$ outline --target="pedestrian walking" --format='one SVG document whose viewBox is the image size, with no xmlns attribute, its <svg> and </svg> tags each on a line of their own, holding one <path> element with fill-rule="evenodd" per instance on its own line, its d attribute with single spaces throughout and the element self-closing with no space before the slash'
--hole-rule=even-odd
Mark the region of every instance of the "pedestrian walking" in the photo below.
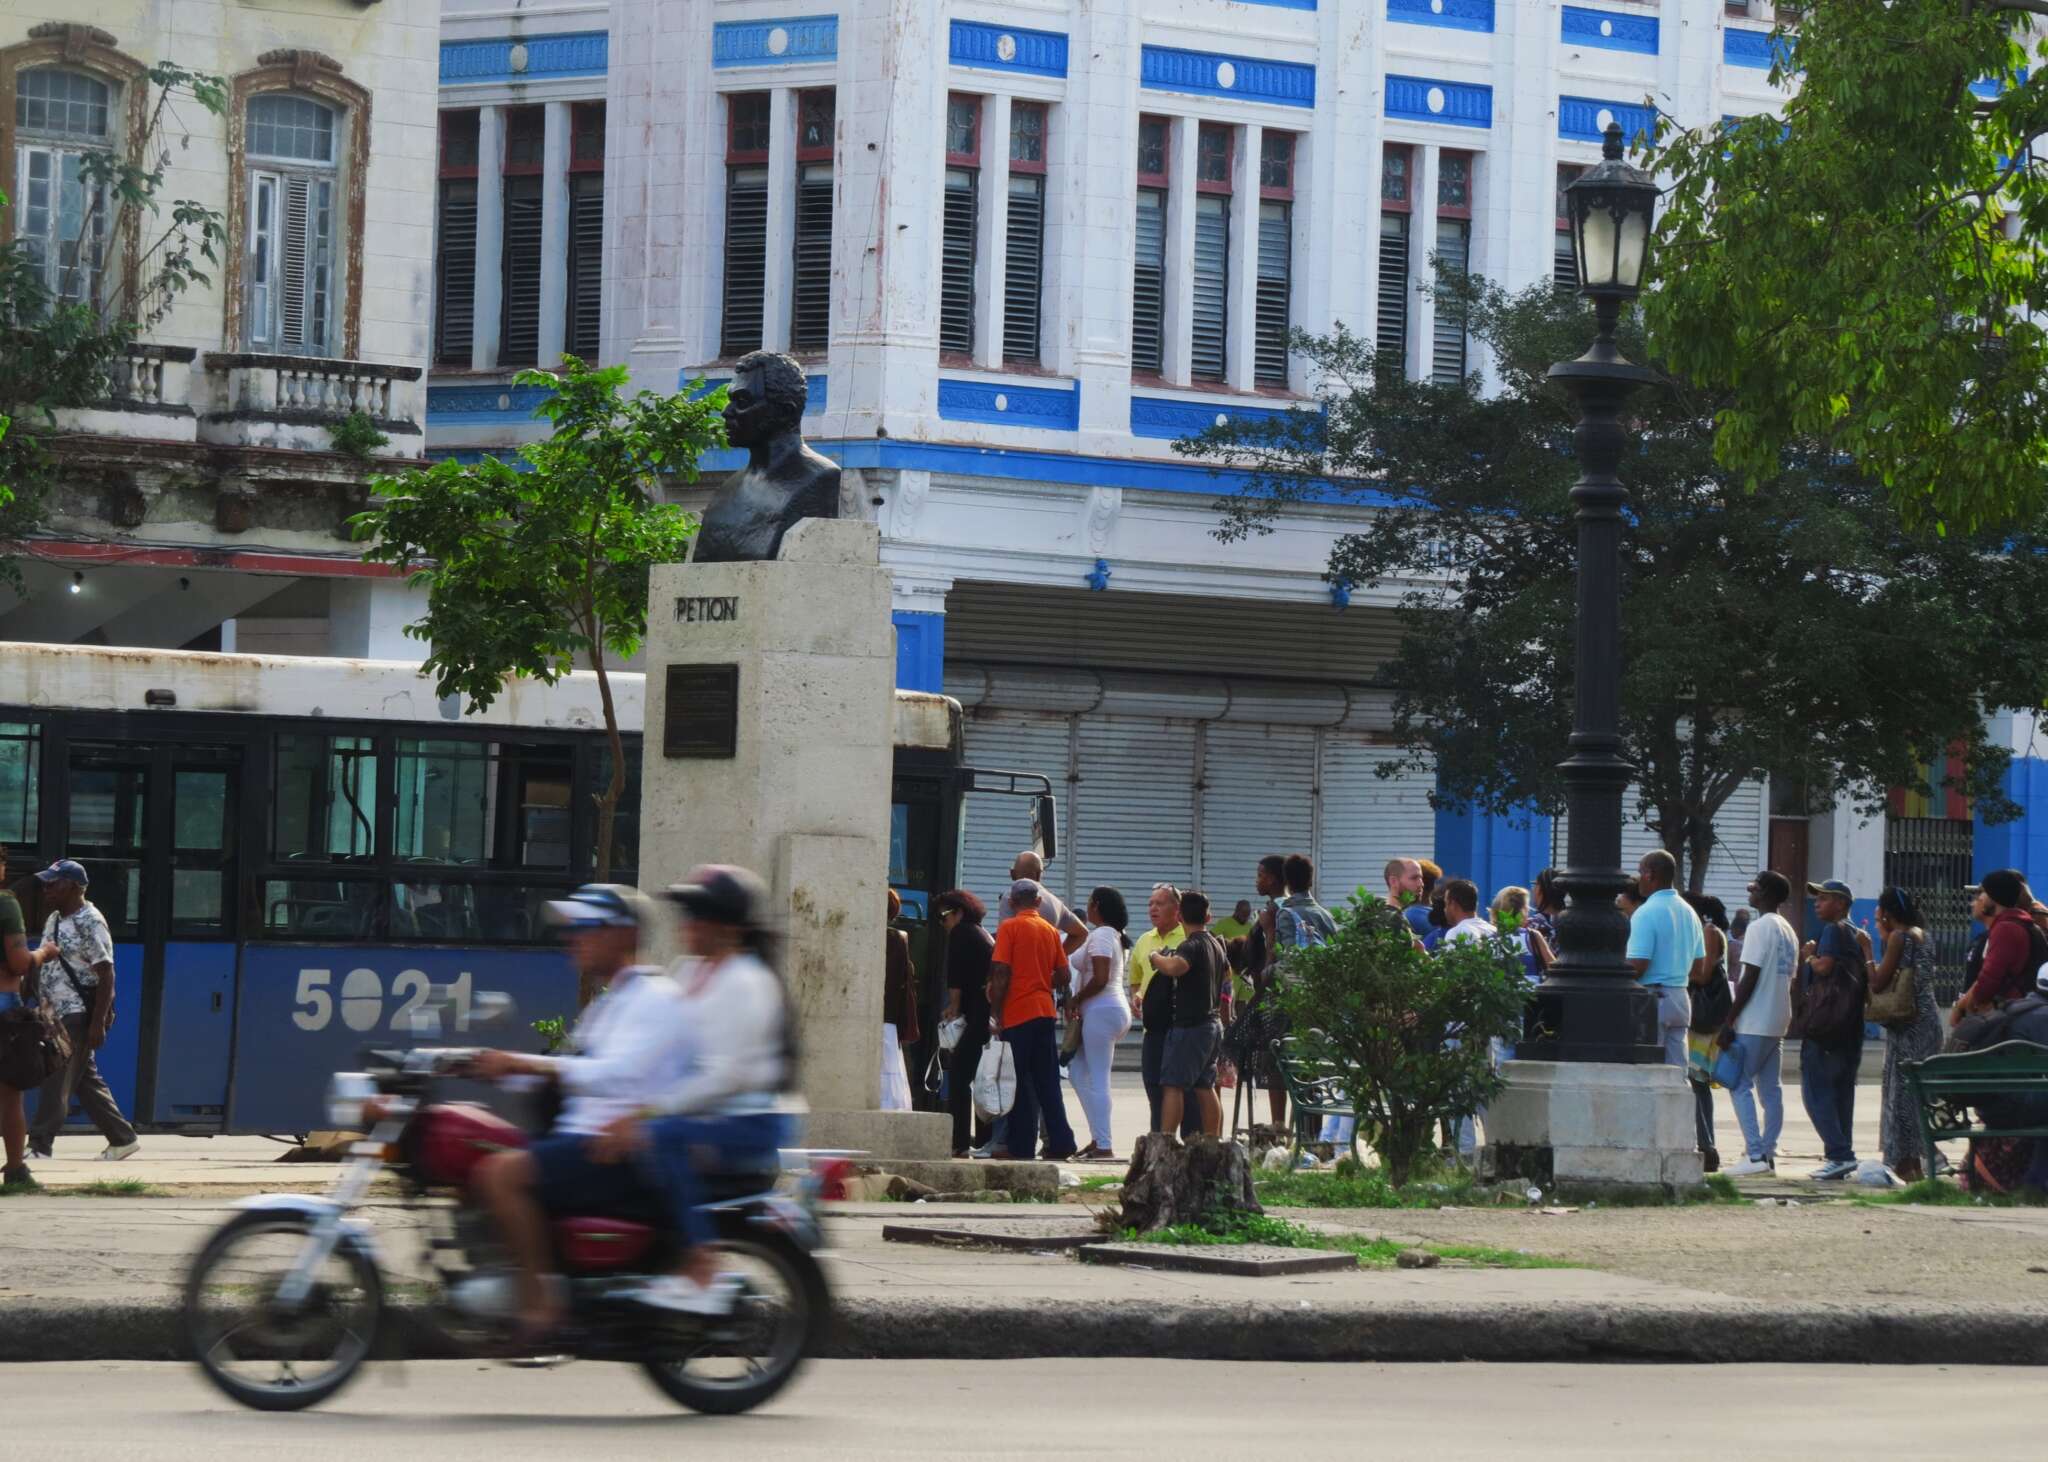
<svg viewBox="0 0 2048 1462">
<path fill-rule="evenodd" d="M 1856 1081 L 1864 1046 L 1863 1010 L 1869 955 L 1864 936 L 1846 921 L 1854 895 L 1846 882 L 1831 880 L 1806 886 L 1823 927 L 1818 938 L 1802 947 L 1803 968 L 1795 992 L 1795 1014 L 1801 1033 L 1801 1092 L 1806 1111 L 1823 1143 L 1825 1161 L 1808 1176 L 1823 1181 L 1842 1181 L 1856 1170 L 1853 1130 Z"/>
<path fill-rule="evenodd" d="M 943 1017 L 945 1022 L 962 1021 L 961 1033 L 949 1059 L 947 1088 L 948 1106 L 952 1121 L 952 1153 L 955 1158 L 966 1158 L 975 1150 L 989 1147 L 989 1132 L 974 1110 L 972 1082 L 990 1033 L 990 1012 L 987 992 L 994 938 L 982 925 L 987 911 L 981 900 L 968 890 L 954 889 L 941 894 L 931 906 L 946 939 L 945 969 L 948 997 Z"/>
<path fill-rule="evenodd" d="M 1212 1137 L 1221 1137 L 1221 1108 L 1216 1093 L 1217 1063 L 1223 1041 L 1217 998 L 1227 970 L 1227 955 L 1221 943 L 1207 928 L 1210 904 L 1199 891 L 1188 891 L 1179 901 L 1183 939 L 1171 950 L 1155 951 L 1149 958 L 1159 978 L 1171 982 L 1174 991 L 1172 1024 L 1159 1072 L 1162 1091 L 1161 1113 L 1152 1130 L 1166 1132 L 1179 1130 L 1190 1107 L 1199 1114 L 1200 1130 Z"/>
<path fill-rule="evenodd" d="M 1676 859 L 1667 851 L 1659 848 L 1645 855 L 1639 863 L 1637 881 L 1645 897 L 1632 915 L 1626 957 L 1642 984 L 1657 994 L 1659 1037 L 1667 1064 L 1685 1068 L 1688 1063 L 1686 1039 L 1691 1017 L 1688 987 L 1706 960 L 1706 944 L 1700 917 L 1675 893 Z"/>
<path fill-rule="evenodd" d="M 1138 937 L 1130 951 L 1127 968 L 1131 992 L 1144 1028 L 1141 1052 L 1141 1074 L 1148 1101 L 1148 1130 L 1158 1130 L 1164 1094 L 1160 1076 L 1173 1020 L 1174 989 L 1170 981 L 1158 981 L 1152 955 L 1177 947 L 1185 936 L 1181 921 L 1181 891 L 1172 884 L 1159 884 L 1153 889 L 1146 905 L 1151 927 Z"/>
<path fill-rule="evenodd" d="M 911 1087 L 904 1052 L 920 1040 L 916 975 L 906 932 L 893 927 L 902 910 L 901 897 L 893 887 L 887 891 L 889 927 L 885 929 L 883 1032 L 881 1059 L 881 1111 L 909 1111 L 913 1106 Z"/>
<path fill-rule="evenodd" d="M 1927 1149 L 1916 1103 L 1907 1088 L 1904 1065 L 1938 1054 L 1944 1037 L 1933 991 L 1936 958 L 1915 899 L 1896 885 L 1882 890 L 1877 903 L 1877 924 L 1884 951 L 1869 975 L 1872 996 L 1886 992 L 1901 978 L 1911 983 L 1912 1013 L 1909 1019 L 1884 1025 L 1885 1055 L 1881 1103 L 1880 1143 L 1883 1160 L 1903 1180 L 1910 1183 L 1935 1174 L 1942 1154 Z"/>
<path fill-rule="evenodd" d="M 96 1066 L 95 1052 L 105 1043 L 115 1012 L 114 948 L 107 920 L 86 896 L 89 884 L 86 869 L 75 860 L 61 859 L 36 875 L 54 909 L 44 924 L 42 947 L 37 951 L 39 987 L 63 1023 L 71 1045 L 71 1059 L 41 1087 L 30 1135 L 30 1148 L 38 1157 L 51 1158 L 55 1138 L 64 1125 L 73 1094 L 108 1145 L 98 1156 L 105 1161 L 121 1161 L 134 1154 L 140 1143 Z"/>
<path fill-rule="evenodd" d="M 28 947 L 24 917 L 15 895 L 4 886 L 6 875 L 6 849 L 0 845 L 0 1014 L 20 1007 L 24 999 L 24 983 L 38 968 L 37 954 Z M 27 1126 L 23 1091 L 0 1083 L 0 1146 L 4 1146 L 4 1168 L 0 1168 L 0 1186 L 28 1186 L 34 1182 L 26 1162 Z"/>
<path fill-rule="evenodd" d="M 1733 1002 L 1715 1042 L 1721 1050 L 1733 1052 L 1742 1072 L 1731 1092 L 1731 1102 L 1745 1142 L 1745 1159 L 1725 1169 L 1732 1176 L 1746 1176 L 1774 1172 L 1777 1145 L 1782 1129 L 1781 1055 L 1783 1041 L 1791 1022 L 1791 983 L 1798 958 L 1798 938 L 1779 911 L 1791 900 L 1791 882 L 1774 871 L 1762 870 L 1748 884 L 1749 905 L 1756 912 L 1743 945 L 1741 972 Z"/>
<path fill-rule="evenodd" d="M 1724 902 L 1712 895 L 1688 893 L 1684 898 L 1702 922 L 1707 957 L 1690 980 L 1687 991 L 1691 1006 L 1687 1037 L 1687 1074 L 1695 1105 L 1696 1140 L 1706 1173 L 1718 1171 L 1721 1165 L 1714 1131 L 1713 1066 L 1719 1051 L 1718 1037 L 1732 1007 L 1730 972 L 1731 946 L 1726 934 L 1727 918 Z"/>
<path fill-rule="evenodd" d="M 1008 1126 L 1009 1140 L 1021 1153 L 998 1147 L 992 1155 L 999 1159 L 1032 1158 L 1042 1115 L 1047 1135 L 1047 1149 L 1039 1156 L 1052 1162 L 1072 1159 L 1077 1149 L 1061 1091 L 1054 993 L 1068 984 L 1070 976 L 1060 934 L 1037 913 L 1044 891 L 1032 880 L 1018 880 L 1009 893 L 1016 914 L 999 927 L 991 963 L 989 1000 L 1003 1039 L 1010 1045 L 1015 1062 L 1017 1086 Z"/>
<path fill-rule="evenodd" d="M 1090 1142 L 1077 1155 L 1081 1160 L 1113 1160 L 1110 1084 L 1115 1047 L 1132 1025 L 1132 1013 L 1124 992 L 1123 970 L 1129 947 L 1127 906 L 1119 889 L 1102 885 L 1091 892 L 1086 916 L 1091 930 L 1082 948 L 1070 957 L 1072 973 L 1069 1004 L 1080 1024 L 1080 1043 L 1068 1065 L 1068 1073 L 1089 1128 Z"/>
</svg>

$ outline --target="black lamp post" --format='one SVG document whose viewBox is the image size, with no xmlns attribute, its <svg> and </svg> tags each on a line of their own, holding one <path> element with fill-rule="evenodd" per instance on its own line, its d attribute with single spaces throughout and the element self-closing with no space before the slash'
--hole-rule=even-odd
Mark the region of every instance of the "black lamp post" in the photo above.
<svg viewBox="0 0 2048 1462">
<path fill-rule="evenodd" d="M 1624 161 L 1621 127 L 1611 123 L 1605 130 L 1604 160 L 1567 188 L 1581 291 L 1594 301 L 1598 334 L 1583 357 L 1554 365 L 1548 374 L 1571 394 L 1580 416 L 1574 440 L 1581 473 L 1572 493 L 1579 531 L 1574 722 L 1569 757 L 1560 767 L 1567 794 L 1568 844 L 1563 880 L 1569 903 L 1557 922 L 1558 956 L 1535 995 L 1529 1037 L 1517 1051 L 1525 1059 L 1570 1062 L 1661 1063 L 1654 998 L 1625 961 L 1628 922 L 1614 902 L 1627 877 L 1621 863 L 1622 800 L 1633 771 L 1620 752 L 1620 545 L 1625 491 L 1615 474 L 1630 437 L 1619 415 L 1626 398 L 1655 375 L 1620 356 L 1614 337 L 1621 306 L 1640 292 L 1658 189 L 1652 176 Z"/>
</svg>

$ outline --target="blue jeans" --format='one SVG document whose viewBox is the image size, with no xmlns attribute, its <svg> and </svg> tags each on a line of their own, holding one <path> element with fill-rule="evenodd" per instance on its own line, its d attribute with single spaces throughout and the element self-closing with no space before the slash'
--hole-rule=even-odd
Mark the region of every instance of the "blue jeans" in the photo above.
<svg viewBox="0 0 2048 1462">
<path fill-rule="evenodd" d="M 1735 1116 L 1743 1136 L 1747 1157 L 1752 1161 L 1773 1161 L 1783 1124 L 1781 1073 L 1782 1039 L 1757 1035 L 1738 1035 L 1734 1044 L 1742 1060 L 1743 1076 L 1730 1094 Z M 1756 1102 L 1761 1098 L 1762 1120 L 1760 1129 Z"/>
<path fill-rule="evenodd" d="M 1007 1148 L 1017 1158 L 1032 1158 L 1042 1115 L 1049 1152 L 1057 1157 L 1071 1156 L 1078 1146 L 1065 1112 L 1060 1082 L 1056 1022 L 1049 1016 L 1025 1021 L 1002 1031 L 1003 1039 L 1011 1045 L 1017 1076 L 1016 1094 L 1007 1125 L 1011 1140 L 1023 1145 Z"/>
<path fill-rule="evenodd" d="M 1862 1041 L 1837 1045 L 1805 1039 L 1801 1051 L 1801 1091 L 1807 1114 L 1823 1142 L 1826 1159 L 1830 1162 L 1855 1162 L 1852 1132 L 1856 1080 L 1862 1054 Z"/>
<path fill-rule="evenodd" d="M 649 1125 L 651 1143 L 641 1159 L 643 1174 L 666 1194 L 672 1219 L 693 1247 L 716 1240 L 716 1224 L 702 1208 L 704 1186 L 700 1172 L 772 1165 L 778 1150 L 793 1138 L 795 1125 L 791 1118 L 776 1112 L 726 1115 L 674 1116 L 655 1118 Z"/>
</svg>

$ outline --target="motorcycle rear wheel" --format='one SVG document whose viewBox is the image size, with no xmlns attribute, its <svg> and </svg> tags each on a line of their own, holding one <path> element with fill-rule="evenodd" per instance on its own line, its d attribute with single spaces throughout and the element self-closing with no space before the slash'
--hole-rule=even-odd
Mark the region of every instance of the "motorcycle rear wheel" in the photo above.
<svg viewBox="0 0 2048 1462">
<path fill-rule="evenodd" d="M 322 1263 L 306 1301 L 289 1309 L 278 1304 L 275 1292 L 313 1232 L 312 1220 L 304 1214 L 261 1210 L 243 1213 L 219 1229 L 194 1263 L 187 1282 L 182 1318 L 186 1340 L 203 1373 L 220 1390 L 243 1406 L 266 1411 L 300 1410 L 327 1400 L 353 1379 L 373 1350 L 385 1306 L 381 1278 L 372 1255 L 345 1234 Z M 320 1368 L 301 1375 L 298 1367 L 311 1364 Z"/>
<path fill-rule="evenodd" d="M 675 1352 L 645 1359 L 642 1364 L 653 1383 L 674 1401 L 699 1413 L 725 1415 L 747 1412 L 767 1402 L 790 1382 L 815 1347 L 829 1317 L 829 1298 L 821 1271 L 810 1253 L 772 1230 L 723 1230 L 717 1243 L 719 1268 L 740 1274 L 745 1288 L 730 1320 L 696 1321 L 688 1332 L 678 1328 Z"/>
</svg>

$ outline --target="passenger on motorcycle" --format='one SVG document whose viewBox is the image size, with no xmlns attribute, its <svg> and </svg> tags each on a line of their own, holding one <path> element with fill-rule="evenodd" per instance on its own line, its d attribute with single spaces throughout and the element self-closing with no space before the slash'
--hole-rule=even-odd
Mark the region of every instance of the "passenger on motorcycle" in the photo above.
<svg viewBox="0 0 2048 1462">
<path fill-rule="evenodd" d="M 580 977 L 602 987 L 568 1036 L 566 1054 L 546 1057 L 490 1049 L 478 1053 L 472 1071 L 487 1078 L 534 1074 L 558 1081 L 565 1098 L 553 1131 L 524 1149 L 494 1153 L 476 1167 L 475 1185 L 519 1266 L 516 1305 L 522 1334 L 537 1336 L 553 1326 L 565 1308 L 563 1281 L 553 1273 L 546 1214 L 604 1210 L 640 1199 L 649 1189 L 641 1174 L 599 1157 L 596 1138 L 623 1114 L 630 1116 L 682 1078 L 693 1037 L 685 1029 L 692 1018 L 675 983 L 654 966 L 636 964 L 643 930 L 656 915 L 654 902 L 635 888 L 593 883 L 546 907 L 546 917 L 562 936 Z M 482 1274 L 456 1287 L 456 1302 L 474 1311 L 503 1312 L 500 1277 Z"/>
<path fill-rule="evenodd" d="M 649 1305 L 700 1315 L 730 1313 L 740 1286 L 735 1277 L 717 1270 L 714 1222 L 703 1210 L 702 1169 L 772 1168 L 778 1149 L 791 1143 L 803 1104 L 797 1095 L 794 1026 L 784 985 L 770 964 L 771 942 L 760 922 L 766 893 L 756 876 L 741 868 L 709 865 L 667 892 L 681 909 L 684 956 L 671 971 L 680 990 L 685 1035 L 683 1075 L 639 1110 L 611 1119 L 598 1142 L 603 1158 L 639 1168 L 664 1188 L 675 1224 L 688 1242 L 676 1273 L 651 1280 L 638 1297 Z"/>
</svg>

